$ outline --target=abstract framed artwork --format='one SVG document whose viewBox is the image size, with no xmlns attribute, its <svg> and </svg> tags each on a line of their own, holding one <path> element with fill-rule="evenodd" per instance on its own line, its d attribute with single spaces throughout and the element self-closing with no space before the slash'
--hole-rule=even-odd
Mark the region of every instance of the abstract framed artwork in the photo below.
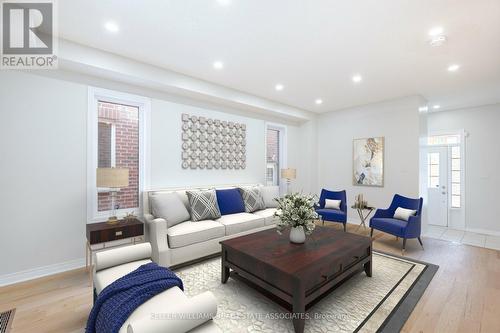
<svg viewBox="0 0 500 333">
<path fill-rule="evenodd" d="M 384 158 L 385 142 L 384 137 L 374 137 L 370 138 L 353 139 L 353 185 L 383 187 L 384 185 Z"/>
</svg>

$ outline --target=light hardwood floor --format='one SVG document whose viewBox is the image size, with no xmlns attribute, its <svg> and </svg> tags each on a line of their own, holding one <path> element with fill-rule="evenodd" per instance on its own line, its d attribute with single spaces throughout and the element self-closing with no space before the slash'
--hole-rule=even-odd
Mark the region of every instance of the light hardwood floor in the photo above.
<svg viewBox="0 0 500 333">
<path fill-rule="evenodd" d="M 424 238 L 424 251 L 416 240 L 408 240 L 406 256 L 439 265 L 440 268 L 401 332 L 436 332 L 491 333 L 500 332 L 500 252 L 493 250 L 428 238 Z M 52 332 L 82 332 L 92 304 L 92 291 L 88 281 L 88 275 L 83 269 L 69 272 L 7 287 L 0 288 L 0 311 L 17 308 L 13 326 L 13 333 Z M 375 232 L 374 237 L 374 249 L 401 255 L 401 240 L 397 241 L 395 237 Z M 369 230 L 350 225 L 347 230 L 367 235 Z"/>
</svg>

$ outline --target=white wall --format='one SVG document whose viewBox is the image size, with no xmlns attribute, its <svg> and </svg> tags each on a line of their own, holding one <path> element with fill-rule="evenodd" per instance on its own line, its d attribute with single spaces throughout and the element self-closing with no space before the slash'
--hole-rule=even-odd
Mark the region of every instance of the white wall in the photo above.
<svg viewBox="0 0 500 333">
<path fill-rule="evenodd" d="M 465 225 L 468 230 L 493 234 L 500 234 L 500 222 L 498 218 L 497 209 L 499 199 L 500 177 L 498 170 L 500 163 L 500 149 L 498 145 L 498 138 L 500 119 L 500 104 L 450 111 L 430 113 L 428 117 L 429 133 L 447 131 L 454 131 L 463 129 L 470 134 L 465 140 L 465 206 L 466 212 Z"/>
<path fill-rule="evenodd" d="M 117 84 L 105 80 L 72 78 L 65 80 L 20 72 L 0 71 L 0 157 L 0 206 L 3 216 L 0 238 L 1 249 L 0 254 L 0 285 L 82 266 L 84 262 L 86 211 L 86 153 L 88 84 L 110 89 L 117 89 Z M 263 182 L 265 178 L 265 130 L 267 121 L 277 122 L 276 118 L 253 117 L 251 112 L 229 111 L 221 112 L 215 107 L 205 107 L 175 103 L 158 97 L 158 92 L 142 90 L 141 95 L 152 97 L 151 124 L 151 188 L 159 188 L 173 186 L 214 184 L 221 183 Z M 243 170 L 182 170 L 180 164 L 181 116 L 183 112 L 242 122 L 247 125 L 247 168 Z M 295 153 L 298 146 L 302 151 L 309 142 L 314 142 L 314 120 L 301 125 L 287 124 L 288 140 L 293 143 L 288 146 L 289 166 L 298 168 L 297 190 L 308 191 L 313 181 L 310 166 L 304 161 L 313 158 L 311 151 Z M 134 93 L 136 89 L 127 86 L 122 90 Z"/>
<path fill-rule="evenodd" d="M 348 207 L 352 205 L 357 194 L 363 193 L 369 204 L 382 208 L 388 207 L 395 193 L 413 197 L 419 197 L 419 147 L 420 125 L 418 107 L 426 103 L 421 97 L 410 97 L 391 101 L 338 111 L 321 115 L 317 120 L 318 125 L 318 164 L 319 176 L 317 193 L 323 188 L 335 190 L 346 190 L 348 195 Z M 385 136 L 385 183 L 383 187 L 354 186 L 352 179 L 353 139 L 380 136 Z M 355 211 L 349 208 L 349 220 L 359 220 Z"/>
<path fill-rule="evenodd" d="M 260 119 L 254 119 L 231 114 L 227 114 L 211 110 L 154 99 L 152 103 L 151 122 L 151 180 L 152 188 L 162 188 L 192 185 L 226 184 L 233 183 L 263 183 L 265 179 L 265 121 Z M 230 121 L 245 123 L 247 128 L 246 165 L 245 170 L 194 170 L 181 168 L 181 117 L 182 113 L 192 114 Z"/>
<path fill-rule="evenodd" d="M 86 202 L 86 134 L 87 88 L 82 85 L 48 79 L 24 73 L 1 71 L 0 76 L 0 209 L 2 216 L 0 235 L 0 276 L 7 274 L 43 267 L 50 271 L 81 266 L 84 261 Z M 45 267 L 50 265 L 57 265 L 57 267 Z"/>
</svg>

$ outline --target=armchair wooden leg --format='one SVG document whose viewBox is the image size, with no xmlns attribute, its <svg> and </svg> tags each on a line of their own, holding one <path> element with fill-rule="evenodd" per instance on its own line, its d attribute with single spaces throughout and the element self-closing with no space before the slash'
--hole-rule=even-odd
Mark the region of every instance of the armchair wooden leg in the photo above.
<svg viewBox="0 0 500 333">
<path fill-rule="evenodd" d="M 345 233 L 346 231 L 346 227 L 347 223 L 343 223 L 343 228 Z"/>
<path fill-rule="evenodd" d="M 402 253 L 404 256 L 406 244 L 406 238 L 403 238 L 403 244 Z"/>
<path fill-rule="evenodd" d="M 423 250 L 424 248 L 423 243 L 420 236 L 419 238 L 418 236 L 418 240 L 422 248 Z"/>
<path fill-rule="evenodd" d="M 397 236 L 396 235 L 396 240 L 399 241 L 399 237 Z"/>
<path fill-rule="evenodd" d="M 375 229 L 371 228 L 370 235 L 370 237 L 373 237 L 373 230 Z"/>
</svg>

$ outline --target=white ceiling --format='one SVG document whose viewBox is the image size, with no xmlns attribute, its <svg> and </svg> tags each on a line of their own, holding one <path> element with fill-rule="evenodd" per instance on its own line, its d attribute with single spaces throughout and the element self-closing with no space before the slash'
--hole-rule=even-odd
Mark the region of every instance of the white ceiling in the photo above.
<svg viewBox="0 0 500 333">
<path fill-rule="evenodd" d="M 346 0 L 342 1 L 322 0 L 232 0 L 229 5 L 223 6 L 216 0 L 139 1 L 109 0 L 73 0 L 59 2 L 59 33 L 62 38 L 201 79 L 305 110 L 323 112 L 405 96 L 419 94 L 446 109 L 448 103 L 457 107 L 463 95 L 468 103 L 487 103 L 500 100 L 500 0 Z M 429 28 L 440 25 L 449 38 L 447 44 L 437 49 L 427 45 Z M 104 24 L 110 20 L 118 24 L 121 30 L 115 34 L 104 30 Z M 447 72 L 447 66 L 454 63 L 461 64 L 460 70 L 454 73 Z M 213 70 L 212 63 L 217 60 L 224 61 L 224 70 Z M 362 83 L 354 84 L 350 77 L 358 73 L 364 77 Z M 279 92 L 274 89 L 276 83 L 284 84 L 285 89 Z M 319 107 L 313 102 L 320 97 L 324 102 Z"/>
</svg>

